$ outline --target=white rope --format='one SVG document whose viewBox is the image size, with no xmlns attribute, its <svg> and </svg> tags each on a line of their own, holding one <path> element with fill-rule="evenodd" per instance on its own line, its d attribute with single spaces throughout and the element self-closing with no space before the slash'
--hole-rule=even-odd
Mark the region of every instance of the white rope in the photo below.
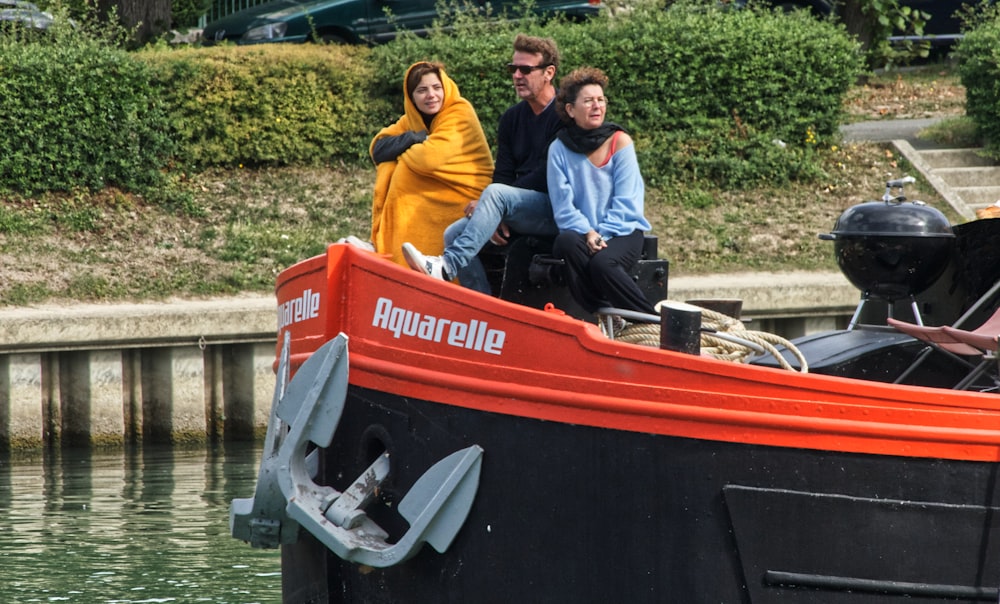
<svg viewBox="0 0 1000 604">
<path fill-rule="evenodd" d="M 774 357 L 782 368 L 807 373 L 808 364 L 803 354 L 789 340 L 768 332 L 747 330 L 743 322 L 727 315 L 702 307 L 698 307 L 702 316 L 702 329 L 700 343 L 701 353 L 722 360 L 739 363 L 745 363 L 758 351 L 751 347 L 734 341 L 730 338 L 717 337 L 713 332 L 732 336 L 736 339 L 745 341 L 763 349 Z M 626 323 L 613 335 L 614 339 L 633 344 L 655 347 L 660 346 L 660 325 L 653 323 Z M 798 362 L 798 367 L 793 367 L 778 350 L 778 346 L 783 347 L 793 355 Z"/>
</svg>

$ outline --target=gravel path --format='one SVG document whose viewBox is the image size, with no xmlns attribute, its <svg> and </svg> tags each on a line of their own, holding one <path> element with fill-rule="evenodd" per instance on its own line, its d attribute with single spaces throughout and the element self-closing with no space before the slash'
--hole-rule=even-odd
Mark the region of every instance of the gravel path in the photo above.
<svg viewBox="0 0 1000 604">
<path fill-rule="evenodd" d="M 840 130 L 844 137 L 845 142 L 888 142 L 899 139 L 906 139 L 915 149 L 930 148 L 936 147 L 934 143 L 918 139 L 917 134 L 922 130 L 931 126 L 944 118 L 936 118 L 908 119 L 891 119 L 875 121 L 860 122 L 841 126 Z"/>
</svg>

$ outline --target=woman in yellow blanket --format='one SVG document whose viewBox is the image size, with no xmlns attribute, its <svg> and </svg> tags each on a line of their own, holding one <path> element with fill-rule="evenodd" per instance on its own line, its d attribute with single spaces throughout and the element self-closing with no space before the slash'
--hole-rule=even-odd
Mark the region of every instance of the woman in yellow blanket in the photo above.
<svg viewBox="0 0 1000 604">
<path fill-rule="evenodd" d="M 381 130 L 372 141 L 369 152 L 377 166 L 372 213 L 372 242 L 377 253 L 390 254 L 394 262 L 407 266 L 400 249 L 407 240 L 431 255 L 443 253 L 443 233 L 445 228 L 461 217 L 468 202 L 479 198 L 481 192 L 491 181 L 493 170 L 492 156 L 480 123 L 472 105 L 462 97 L 455 82 L 447 76 L 441 64 L 420 61 L 409 68 L 404 79 L 404 115 L 395 123 Z"/>
</svg>

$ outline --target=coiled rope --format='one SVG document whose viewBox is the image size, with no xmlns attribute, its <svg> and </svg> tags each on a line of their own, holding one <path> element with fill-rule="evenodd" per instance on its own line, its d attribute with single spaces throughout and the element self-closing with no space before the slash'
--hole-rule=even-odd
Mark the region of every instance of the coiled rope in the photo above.
<svg viewBox="0 0 1000 604">
<path fill-rule="evenodd" d="M 748 330 L 742 321 L 721 313 L 702 307 L 696 307 L 701 311 L 702 323 L 702 331 L 700 335 L 701 353 L 722 360 L 739 363 L 745 363 L 758 351 L 749 346 L 718 337 L 714 333 L 727 334 L 741 340 L 757 345 L 773 356 L 783 369 L 808 373 L 808 364 L 803 354 L 788 340 L 772 333 Z M 614 339 L 629 343 L 646 346 L 660 347 L 660 325 L 655 323 L 625 323 L 624 327 L 614 333 Z M 778 350 L 778 346 L 783 347 L 791 353 L 798 362 L 798 367 L 793 367 Z"/>
</svg>

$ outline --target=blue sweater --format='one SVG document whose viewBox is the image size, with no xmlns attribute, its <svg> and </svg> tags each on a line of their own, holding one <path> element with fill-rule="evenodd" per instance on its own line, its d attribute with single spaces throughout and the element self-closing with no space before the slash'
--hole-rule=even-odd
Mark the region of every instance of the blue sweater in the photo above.
<svg viewBox="0 0 1000 604">
<path fill-rule="evenodd" d="M 547 179 L 550 199 L 556 223 L 560 231 L 572 231 L 582 234 L 595 230 L 604 238 L 627 235 L 637 230 L 649 231 L 651 227 L 644 215 L 644 187 L 633 145 L 618 149 L 607 163 L 598 169 L 585 155 L 571 151 L 558 139 L 549 146 Z"/>
</svg>

